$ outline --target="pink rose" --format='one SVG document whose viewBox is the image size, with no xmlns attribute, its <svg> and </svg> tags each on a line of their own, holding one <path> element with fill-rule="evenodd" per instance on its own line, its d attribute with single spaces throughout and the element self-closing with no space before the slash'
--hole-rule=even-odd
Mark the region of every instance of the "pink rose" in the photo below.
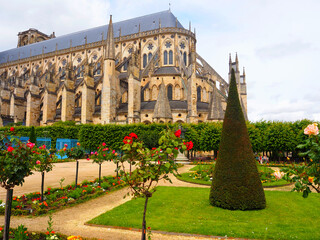
<svg viewBox="0 0 320 240">
<path fill-rule="evenodd" d="M 36 145 L 35 144 L 30 142 L 29 141 L 26 145 L 28 146 L 26 147 L 32 148 Z"/>
<path fill-rule="evenodd" d="M 37 166 L 38 165 L 41 163 L 38 159 L 36 162 Z"/>
<path fill-rule="evenodd" d="M 106 143 L 102 143 L 102 146 L 106 146 Z"/>
<path fill-rule="evenodd" d="M 114 155 L 115 151 L 115 150 L 113 150 L 112 152 Z"/>
<path fill-rule="evenodd" d="M 68 147 L 68 145 L 66 144 L 64 144 L 64 147 Z"/>
<path fill-rule="evenodd" d="M 317 135 L 319 134 L 319 130 L 317 126 L 318 124 L 316 123 L 315 123 L 308 125 L 304 130 L 304 134 L 309 135 Z"/>
</svg>

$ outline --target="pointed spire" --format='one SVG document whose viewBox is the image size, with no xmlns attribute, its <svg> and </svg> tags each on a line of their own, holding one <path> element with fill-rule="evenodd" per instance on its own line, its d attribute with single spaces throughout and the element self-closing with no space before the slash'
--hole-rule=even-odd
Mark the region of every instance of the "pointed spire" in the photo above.
<svg viewBox="0 0 320 240">
<path fill-rule="evenodd" d="M 189 30 L 191 33 L 191 21 L 189 21 Z"/>
<path fill-rule="evenodd" d="M 172 114 L 170 105 L 169 100 L 167 96 L 166 89 L 163 79 L 162 78 L 162 83 L 161 83 L 158 95 L 157 101 L 155 105 L 153 117 L 155 119 L 171 119 L 172 121 Z"/>
<path fill-rule="evenodd" d="M 108 27 L 107 40 L 107 42 L 105 48 L 105 59 L 109 59 L 114 60 L 115 58 L 115 54 L 114 37 L 113 28 L 112 19 L 112 15 L 110 15 L 110 19 Z"/>
<path fill-rule="evenodd" d="M 239 66 L 238 62 L 239 64 L 237 52 L 236 53 L 236 61 L 235 59 L 236 63 L 236 71 L 238 74 L 239 70 Z"/>
<path fill-rule="evenodd" d="M 161 19 L 159 17 L 159 28 L 161 28 Z"/>
<path fill-rule="evenodd" d="M 139 22 L 139 34 L 141 30 L 141 26 Z"/>
<path fill-rule="evenodd" d="M 229 64 L 232 64 L 231 53 L 229 53 Z"/>
<path fill-rule="evenodd" d="M 119 39 L 121 36 L 121 26 L 119 29 Z"/>
<path fill-rule="evenodd" d="M 224 116 L 224 112 L 222 106 L 221 98 L 219 98 L 218 94 L 219 94 L 217 90 L 216 86 L 214 86 L 210 101 L 209 106 L 209 111 L 207 119 L 210 120 L 223 120 Z"/>
<path fill-rule="evenodd" d="M 245 67 L 243 67 L 243 75 L 245 78 Z"/>
<path fill-rule="evenodd" d="M 194 34 L 196 37 L 196 28 L 194 28 Z"/>
<path fill-rule="evenodd" d="M 176 16 L 175 28 L 176 26 L 176 29 L 178 25 L 178 21 Z"/>
</svg>

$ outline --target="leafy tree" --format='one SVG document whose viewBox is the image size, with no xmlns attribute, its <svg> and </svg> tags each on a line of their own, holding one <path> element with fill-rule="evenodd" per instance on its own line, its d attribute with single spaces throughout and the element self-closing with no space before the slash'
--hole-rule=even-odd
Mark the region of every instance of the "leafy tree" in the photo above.
<svg viewBox="0 0 320 240">
<path fill-rule="evenodd" d="M 209 200 L 211 204 L 222 208 L 237 210 L 238 209 L 242 210 L 261 209 L 266 208 L 266 202 L 264 193 L 255 160 L 250 141 L 244 117 L 241 107 L 238 94 L 234 70 L 232 70 L 226 111 L 224 119 L 218 157 L 215 166 Z"/>
<path fill-rule="evenodd" d="M 291 126 L 287 123 L 279 122 L 275 122 L 269 126 L 266 130 L 266 136 L 268 140 L 266 146 L 269 151 L 272 151 L 273 155 L 274 158 L 278 158 L 279 161 L 282 153 L 279 152 L 288 151 L 292 151 L 294 150 L 297 143 L 295 140 L 295 136 Z"/>
<path fill-rule="evenodd" d="M 31 143 L 35 143 L 36 145 L 36 138 L 35 129 L 33 125 L 31 128 L 29 140 Z"/>
<path fill-rule="evenodd" d="M 102 143 L 98 148 L 96 152 L 91 152 L 91 157 L 89 158 L 93 159 L 93 163 L 97 163 L 99 166 L 99 186 L 101 186 L 101 167 L 102 163 L 106 161 L 110 161 L 116 158 L 117 156 L 117 154 L 115 150 L 113 150 L 109 149 L 106 145 L 106 143 Z"/>
<path fill-rule="evenodd" d="M 76 147 L 69 148 L 71 149 L 66 149 L 66 154 L 70 160 L 71 159 L 76 160 L 76 173 L 75 182 L 75 186 L 77 189 L 78 177 L 79 163 L 79 159 L 83 158 L 85 154 L 85 150 L 82 148 L 80 143 L 78 141 Z"/>
<path fill-rule="evenodd" d="M 54 154 L 50 154 L 50 151 L 45 147 L 47 146 L 43 145 L 38 148 L 35 148 L 34 159 L 36 163 L 35 168 L 35 170 L 41 173 L 41 202 L 43 202 L 44 186 L 44 184 L 45 172 L 49 172 L 51 171 L 53 167 L 53 163 L 55 156 Z M 30 143 L 28 144 L 32 144 L 34 143 Z"/>
<path fill-rule="evenodd" d="M 202 131 L 200 136 L 201 148 L 202 151 L 213 151 L 211 150 L 217 151 L 219 148 L 222 125 L 217 123 L 218 124 L 208 124 Z"/>
</svg>

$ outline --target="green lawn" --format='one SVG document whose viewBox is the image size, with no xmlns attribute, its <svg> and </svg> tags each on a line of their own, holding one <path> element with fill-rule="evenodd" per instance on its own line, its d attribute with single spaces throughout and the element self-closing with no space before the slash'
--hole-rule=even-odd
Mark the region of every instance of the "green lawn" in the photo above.
<svg viewBox="0 0 320 240">
<path fill-rule="evenodd" d="M 305 200 L 301 194 L 293 192 L 266 191 L 267 205 L 267 209 L 256 211 L 234 211 L 217 208 L 210 205 L 208 199 L 209 193 L 209 189 L 199 188 L 165 187 L 158 187 L 156 192 L 149 201 L 147 216 L 147 226 L 149 226 L 154 230 L 159 230 L 171 232 L 178 232 L 209 235 L 234 237 L 264 239 L 304 239 L 309 240 L 316 239 L 320 239 L 320 231 L 318 231 L 320 224 L 320 194 L 313 193 Z M 137 228 L 141 228 L 143 205 L 144 207 L 144 199 L 136 199 L 128 202 L 90 221 L 90 223 L 112 226 L 117 226 Z"/>
</svg>

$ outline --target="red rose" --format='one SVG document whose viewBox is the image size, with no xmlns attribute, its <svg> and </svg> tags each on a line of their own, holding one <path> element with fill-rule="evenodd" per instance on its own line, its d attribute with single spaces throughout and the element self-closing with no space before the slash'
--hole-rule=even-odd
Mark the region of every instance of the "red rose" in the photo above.
<svg viewBox="0 0 320 240">
<path fill-rule="evenodd" d="M 176 137 L 180 138 L 181 134 L 181 130 L 179 129 L 174 133 Z"/>
<path fill-rule="evenodd" d="M 191 141 L 189 142 L 184 142 L 184 146 L 185 144 L 187 148 L 187 150 L 191 150 L 193 147 L 193 142 Z"/>
<path fill-rule="evenodd" d="M 9 146 L 7 149 L 8 152 L 12 152 L 14 149 L 13 147 Z"/>
<path fill-rule="evenodd" d="M 10 130 L 12 132 L 16 129 L 13 127 L 11 127 Z"/>
<path fill-rule="evenodd" d="M 135 133 L 131 133 L 128 135 L 132 138 L 138 139 L 138 137 Z"/>
<path fill-rule="evenodd" d="M 123 141 L 125 145 L 126 144 L 132 144 L 133 140 L 132 137 L 126 136 Z"/>
</svg>

